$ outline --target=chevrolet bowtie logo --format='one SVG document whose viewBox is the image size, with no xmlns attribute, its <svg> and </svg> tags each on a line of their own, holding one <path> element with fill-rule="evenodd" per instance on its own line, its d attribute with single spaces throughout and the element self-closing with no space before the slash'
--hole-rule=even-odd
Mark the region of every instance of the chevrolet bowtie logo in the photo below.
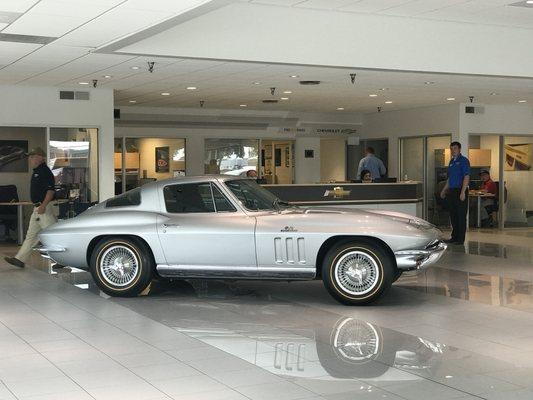
<svg viewBox="0 0 533 400">
<path fill-rule="evenodd" d="M 336 187 L 332 190 L 326 190 L 323 197 L 343 198 L 349 196 L 351 192 L 350 190 L 345 190 L 341 187 Z"/>
</svg>

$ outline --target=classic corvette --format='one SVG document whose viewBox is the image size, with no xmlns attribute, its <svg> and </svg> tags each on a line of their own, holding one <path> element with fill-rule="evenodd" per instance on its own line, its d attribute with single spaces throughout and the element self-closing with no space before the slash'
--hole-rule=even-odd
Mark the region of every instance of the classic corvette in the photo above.
<svg viewBox="0 0 533 400">
<path fill-rule="evenodd" d="M 446 249 L 438 229 L 422 219 L 395 212 L 295 207 L 282 201 L 250 179 L 228 176 L 202 176 L 178 178 L 150 183 L 98 204 L 73 219 L 62 221 L 41 232 L 41 254 L 61 264 L 89 270 L 102 291 L 113 296 L 134 296 L 146 289 L 154 277 L 185 279 L 189 278 L 299 280 L 322 279 L 326 288 L 335 299 L 346 304 L 364 304 L 379 298 L 404 271 L 422 269 L 436 262 Z"/>
</svg>

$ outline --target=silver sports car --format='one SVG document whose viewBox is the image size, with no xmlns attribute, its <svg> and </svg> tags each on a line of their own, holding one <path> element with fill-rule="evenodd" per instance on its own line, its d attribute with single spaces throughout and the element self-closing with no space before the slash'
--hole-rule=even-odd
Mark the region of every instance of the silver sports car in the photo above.
<svg viewBox="0 0 533 400">
<path fill-rule="evenodd" d="M 75 218 L 59 222 L 41 233 L 41 253 L 60 264 L 89 270 L 101 289 L 111 296 L 134 296 L 145 290 L 154 277 L 186 279 L 191 278 L 297 280 L 322 279 L 326 288 L 335 299 L 346 304 L 364 304 L 379 298 L 404 271 L 422 269 L 436 262 L 447 247 L 440 239 L 441 233 L 436 227 L 418 218 L 395 212 L 295 207 L 282 201 L 250 179 L 227 176 L 202 176 L 180 178 L 150 183 L 96 205 Z"/>
</svg>

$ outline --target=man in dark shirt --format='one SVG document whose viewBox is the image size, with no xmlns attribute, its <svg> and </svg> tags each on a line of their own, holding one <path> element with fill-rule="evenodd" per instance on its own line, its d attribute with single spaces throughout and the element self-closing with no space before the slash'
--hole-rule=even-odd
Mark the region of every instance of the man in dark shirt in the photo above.
<svg viewBox="0 0 533 400">
<path fill-rule="evenodd" d="M 448 178 L 444 187 L 441 193 L 441 198 L 446 198 L 449 207 L 452 230 L 451 238 L 445 242 L 462 245 L 464 243 L 466 231 L 466 219 L 468 207 L 468 186 L 470 182 L 470 164 L 468 159 L 461 154 L 461 145 L 458 141 L 450 143 L 451 157 L 448 169 Z"/>
<path fill-rule="evenodd" d="M 53 174 L 46 164 L 46 154 L 42 148 L 35 148 L 28 154 L 30 164 L 33 169 L 30 188 L 30 196 L 34 206 L 25 240 L 15 257 L 6 257 L 5 260 L 12 265 L 23 269 L 29 257 L 33 248 L 39 241 L 38 235 L 40 231 L 51 225 L 57 221 L 53 209 L 52 201 L 54 197 L 54 192 L 55 180 Z"/>
</svg>

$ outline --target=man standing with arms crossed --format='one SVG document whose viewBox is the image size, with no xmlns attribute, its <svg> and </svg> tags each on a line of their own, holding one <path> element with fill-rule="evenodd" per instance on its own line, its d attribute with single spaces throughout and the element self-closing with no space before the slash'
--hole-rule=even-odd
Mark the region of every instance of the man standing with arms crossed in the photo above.
<svg viewBox="0 0 533 400">
<path fill-rule="evenodd" d="M 12 265 L 20 268 L 24 268 L 33 248 L 39 241 L 38 235 L 40 231 L 53 224 L 57 221 L 53 211 L 53 205 L 55 180 L 53 175 L 46 163 L 46 154 L 43 149 L 38 147 L 28 153 L 30 165 L 33 169 L 30 188 L 30 196 L 34 206 L 25 240 L 15 257 L 5 257 L 5 261 Z"/>
<path fill-rule="evenodd" d="M 449 206 L 452 229 L 451 238 L 445 242 L 460 245 L 464 244 L 466 231 L 466 219 L 468 207 L 468 187 L 470 180 L 470 164 L 468 159 L 461 154 L 461 144 L 458 142 L 453 142 L 450 144 L 451 158 L 448 168 L 448 178 L 445 185 L 440 194 L 441 198 L 446 198 Z"/>
</svg>

